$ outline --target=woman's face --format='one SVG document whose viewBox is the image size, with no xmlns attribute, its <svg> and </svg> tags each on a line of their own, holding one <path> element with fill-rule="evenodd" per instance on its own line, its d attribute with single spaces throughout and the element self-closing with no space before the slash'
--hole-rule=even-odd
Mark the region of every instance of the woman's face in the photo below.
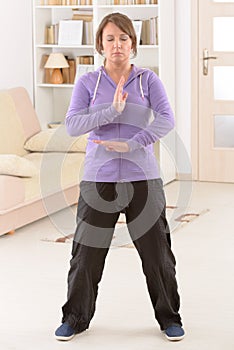
<svg viewBox="0 0 234 350">
<path fill-rule="evenodd" d="M 132 41 L 129 36 L 113 23 L 109 22 L 104 28 L 103 30 L 102 37 L 102 44 L 105 57 L 107 61 L 111 61 L 113 63 L 122 63 L 129 60 L 132 46 Z"/>
</svg>

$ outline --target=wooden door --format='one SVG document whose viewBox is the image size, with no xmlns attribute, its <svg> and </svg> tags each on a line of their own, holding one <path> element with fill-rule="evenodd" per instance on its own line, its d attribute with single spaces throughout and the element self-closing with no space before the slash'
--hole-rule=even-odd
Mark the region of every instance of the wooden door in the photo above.
<svg viewBox="0 0 234 350">
<path fill-rule="evenodd" d="M 234 38 L 234 1 L 203 0 L 199 0 L 199 130 L 199 180 L 203 181 L 234 182 Z"/>
</svg>

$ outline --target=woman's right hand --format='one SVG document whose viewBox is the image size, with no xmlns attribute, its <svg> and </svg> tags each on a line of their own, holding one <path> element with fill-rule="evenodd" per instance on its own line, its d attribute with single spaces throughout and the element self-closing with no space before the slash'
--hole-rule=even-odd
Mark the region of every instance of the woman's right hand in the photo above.
<svg viewBox="0 0 234 350">
<path fill-rule="evenodd" d="M 128 98 L 128 94 L 127 92 L 123 93 L 123 88 L 125 81 L 125 80 L 124 76 L 122 76 L 119 81 L 118 86 L 117 84 L 116 90 L 114 95 L 113 104 L 114 108 L 120 113 L 124 110 L 126 102 L 127 96 Z"/>
</svg>

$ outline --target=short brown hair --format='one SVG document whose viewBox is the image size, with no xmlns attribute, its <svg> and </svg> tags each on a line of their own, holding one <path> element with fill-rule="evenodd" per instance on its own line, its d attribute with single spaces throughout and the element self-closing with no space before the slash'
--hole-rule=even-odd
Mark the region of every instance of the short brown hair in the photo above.
<svg viewBox="0 0 234 350">
<path fill-rule="evenodd" d="M 130 37 L 132 41 L 132 48 L 134 56 L 134 58 L 137 54 L 137 40 L 135 30 L 131 20 L 129 17 L 121 13 L 115 12 L 117 13 L 112 13 L 105 16 L 100 23 L 96 33 L 96 49 L 99 54 L 102 54 L 103 47 L 102 44 L 102 38 L 103 30 L 108 23 L 110 22 L 114 24 Z"/>
</svg>

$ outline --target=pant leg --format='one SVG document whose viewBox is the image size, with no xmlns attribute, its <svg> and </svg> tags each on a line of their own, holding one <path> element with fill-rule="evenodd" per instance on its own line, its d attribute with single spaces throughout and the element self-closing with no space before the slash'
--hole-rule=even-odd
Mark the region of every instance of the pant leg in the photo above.
<svg viewBox="0 0 234 350">
<path fill-rule="evenodd" d="M 106 256 L 108 252 L 115 226 L 119 216 L 119 212 L 113 212 L 111 209 L 110 212 L 104 212 L 104 210 L 98 210 L 103 199 L 108 202 L 113 200 L 115 196 L 114 184 L 108 184 L 98 183 L 97 186 L 98 191 L 96 193 L 91 183 L 83 182 L 80 187 L 80 195 L 78 203 L 77 218 L 77 227 L 72 249 L 72 258 L 70 262 L 70 268 L 68 276 L 68 288 L 67 301 L 62 308 L 63 314 L 62 322 L 67 322 L 76 332 L 80 332 L 88 328 L 95 311 L 95 305 L 98 292 L 98 284 L 101 280 Z"/>
<path fill-rule="evenodd" d="M 170 234 L 169 229 L 165 215 L 165 198 L 161 179 L 154 180 L 142 181 L 132 183 L 134 187 L 134 195 L 132 200 L 126 210 L 126 216 L 128 228 L 134 244 L 139 254 L 142 261 L 143 272 L 145 274 L 147 286 L 156 317 L 162 331 L 171 325 L 182 325 L 179 313 L 180 301 L 177 285 L 175 268 L 176 262 L 170 246 Z"/>
</svg>

